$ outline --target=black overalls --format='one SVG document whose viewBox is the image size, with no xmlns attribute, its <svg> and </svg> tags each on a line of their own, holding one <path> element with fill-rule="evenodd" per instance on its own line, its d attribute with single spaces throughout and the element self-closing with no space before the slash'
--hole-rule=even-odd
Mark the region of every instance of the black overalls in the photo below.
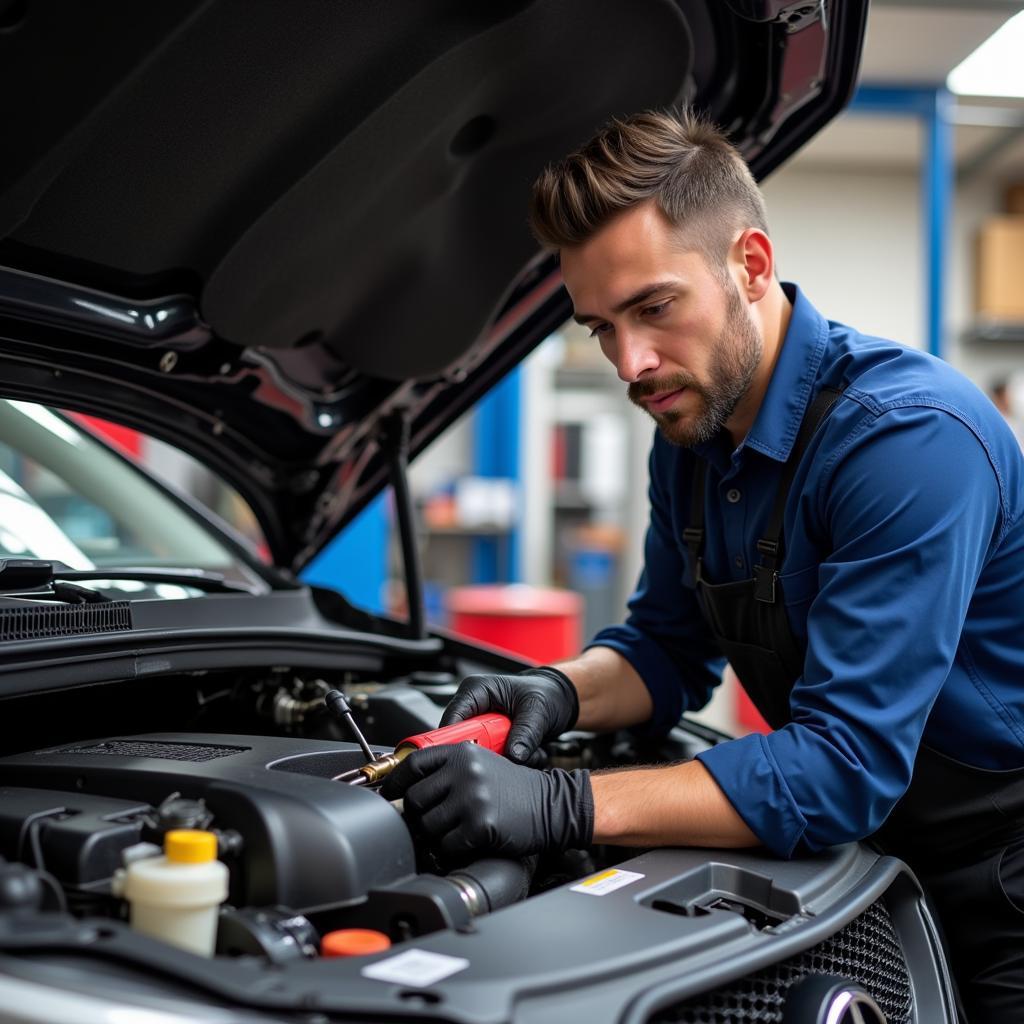
<svg viewBox="0 0 1024 1024">
<path fill-rule="evenodd" d="M 939 914 L 969 1024 L 1024 1024 L 1024 770 L 993 771 L 967 766 L 923 745 L 918 752 L 909 789 L 874 838 L 884 850 L 908 862 L 925 886 Z M 808 408 L 782 476 L 765 535 L 756 545 L 762 560 L 752 579 L 716 584 L 707 579 L 703 570 L 705 462 L 696 460 L 689 525 L 685 532 L 699 605 L 716 640 L 758 710 L 774 729 L 790 722 L 790 692 L 803 670 L 805 646 L 794 636 L 785 609 L 778 574 L 784 555 L 783 520 L 786 502 L 799 462 L 810 440 L 839 397 L 838 391 L 822 390 Z"/>
</svg>

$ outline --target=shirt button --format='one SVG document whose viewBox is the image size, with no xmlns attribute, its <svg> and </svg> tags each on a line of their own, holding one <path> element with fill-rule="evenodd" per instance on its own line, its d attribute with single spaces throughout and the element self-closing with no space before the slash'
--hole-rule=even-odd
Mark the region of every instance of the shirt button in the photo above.
<svg viewBox="0 0 1024 1024">
<path fill-rule="evenodd" d="M 726 495 L 727 501 L 734 504 L 739 502 L 741 498 L 741 492 L 737 489 L 733 488 L 728 491 Z"/>
<path fill-rule="evenodd" d="M 740 556 L 735 556 L 733 560 L 735 567 L 739 568 L 743 568 L 744 564 L 744 559 Z"/>
</svg>

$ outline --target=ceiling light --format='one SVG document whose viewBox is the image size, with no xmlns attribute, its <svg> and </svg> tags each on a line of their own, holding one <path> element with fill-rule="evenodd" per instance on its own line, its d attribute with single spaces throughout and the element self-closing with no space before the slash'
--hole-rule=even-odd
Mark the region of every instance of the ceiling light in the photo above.
<svg viewBox="0 0 1024 1024">
<path fill-rule="evenodd" d="M 1024 51 L 1024 11 L 1011 18 L 952 70 L 947 79 L 947 87 L 956 94 L 996 97 L 1024 97 L 1024 62 L 1020 59 Z"/>
</svg>

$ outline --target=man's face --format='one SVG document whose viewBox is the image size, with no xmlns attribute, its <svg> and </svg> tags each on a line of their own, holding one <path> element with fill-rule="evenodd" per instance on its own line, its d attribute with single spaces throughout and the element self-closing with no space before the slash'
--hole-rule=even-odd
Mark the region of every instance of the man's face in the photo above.
<svg viewBox="0 0 1024 1024">
<path fill-rule="evenodd" d="M 561 252 L 562 275 L 575 307 L 575 319 L 588 327 L 628 388 L 628 398 L 650 414 L 668 441 L 689 447 L 711 439 L 728 421 L 749 390 L 763 352 L 762 336 L 732 279 L 721 269 L 714 271 L 700 252 L 682 250 L 679 234 L 651 202 L 623 213 L 585 243 Z"/>
</svg>

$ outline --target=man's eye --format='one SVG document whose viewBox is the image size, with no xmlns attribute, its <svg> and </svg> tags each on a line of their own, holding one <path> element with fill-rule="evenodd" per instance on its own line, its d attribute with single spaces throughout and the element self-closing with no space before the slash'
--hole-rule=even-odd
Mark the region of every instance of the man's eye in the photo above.
<svg viewBox="0 0 1024 1024">
<path fill-rule="evenodd" d="M 664 312 L 668 307 L 670 300 L 666 300 L 666 301 L 645 307 L 643 311 L 644 315 L 657 316 Z"/>
<path fill-rule="evenodd" d="M 589 334 L 590 337 L 593 338 L 606 333 L 611 329 L 611 325 L 607 323 L 600 323 L 593 327 Z"/>
</svg>

